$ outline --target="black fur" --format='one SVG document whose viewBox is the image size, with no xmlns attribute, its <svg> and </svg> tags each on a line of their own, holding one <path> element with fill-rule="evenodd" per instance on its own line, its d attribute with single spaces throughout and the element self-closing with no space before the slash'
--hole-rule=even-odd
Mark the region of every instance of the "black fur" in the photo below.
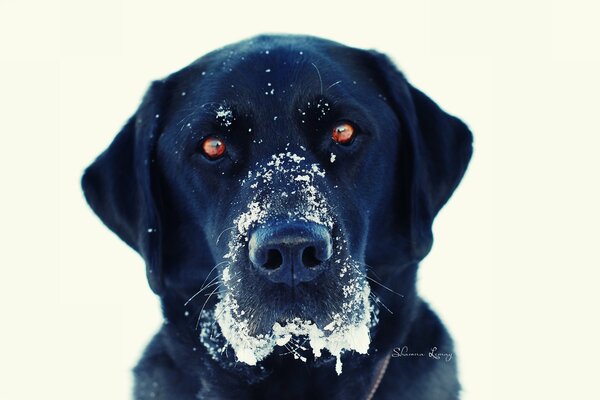
<svg viewBox="0 0 600 400">
<path fill-rule="evenodd" d="M 107 226 L 145 258 L 150 286 L 161 299 L 166 322 L 148 347 L 135 371 L 135 399 L 306 399 L 363 399 L 373 387 L 382 360 L 391 356 L 386 372 L 375 394 L 375 399 L 456 399 L 459 395 L 455 359 L 428 357 L 434 346 L 439 353 L 453 353 L 452 342 L 440 321 L 416 293 L 417 266 L 432 246 L 431 222 L 461 180 L 472 153 L 472 135 L 461 121 L 445 113 L 429 98 L 409 84 L 387 57 L 373 51 L 360 50 L 317 38 L 300 36 L 261 36 L 214 51 L 150 87 L 140 107 L 104 153 L 86 170 L 81 184 L 89 204 Z M 369 280 L 372 292 L 379 296 L 379 323 L 372 327 L 369 354 L 343 353 L 343 373 L 337 376 L 331 356 L 304 362 L 274 353 L 254 367 L 237 361 L 231 349 L 214 359 L 200 341 L 196 321 L 202 307 L 213 309 L 217 296 L 202 296 L 184 305 L 202 286 L 223 271 L 222 265 L 211 271 L 227 252 L 231 222 L 245 210 L 254 188 L 245 180 L 249 171 L 275 154 L 290 151 L 303 157 L 302 163 L 319 165 L 326 173 L 317 186 L 331 208 L 334 222 L 331 234 L 349 256 L 360 263 L 360 270 L 401 296 Z M 319 280 L 298 286 L 295 297 L 289 297 L 287 287 L 274 285 L 252 272 L 244 243 L 232 268 L 242 282 L 236 289 L 241 306 L 257 315 L 251 328 L 263 333 L 276 320 L 298 314 L 316 321 L 325 320 L 341 302 L 340 284 L 333 262 Z M 200 154 L 199 147 L 207 135 L 221 136 L 227 145 L 226 156 L 213 162 Z M 340 120 L 353 122 L 359 131 L 354 141 L 346 146 L 331 141 L 331 127 Z M 303 199 L 293 197 L 277 203 L 279 215 Z M 218 105 L 231 107 L 232 120 L 214 118 Z M 273 192 L 260 194 L 269 197 L 286 190 L 283 181 L 273 180 Z"/>
</svg>

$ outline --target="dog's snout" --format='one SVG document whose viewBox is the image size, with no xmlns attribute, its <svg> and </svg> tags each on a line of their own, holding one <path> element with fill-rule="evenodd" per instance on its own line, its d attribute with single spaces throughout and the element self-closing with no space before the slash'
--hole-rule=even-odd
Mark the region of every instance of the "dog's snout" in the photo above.
<svg viewBox="0 0 600 400">
<path fill-rule="evenodd" d="M 326 227 L 312 222 L 295 221 L 270 225 L 263 225 L 254 230 L 250 235 L 248 248 L 250 261 L 259 272 L 265 275 L 267 279 L 275 283 L 284 283 L 292 286 L 304 282 L 312 281 L 320 275 L 325 269 L 325 262 L 332 256 L 332 245 L 331 236 Z"/>
</svg>

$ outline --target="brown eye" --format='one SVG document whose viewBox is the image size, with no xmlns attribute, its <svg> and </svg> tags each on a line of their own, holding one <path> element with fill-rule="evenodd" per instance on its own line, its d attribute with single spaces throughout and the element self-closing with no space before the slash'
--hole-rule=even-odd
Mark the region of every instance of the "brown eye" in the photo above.
<svg viewBox="0 0 600 400">
<path fill-rule="evenodd" d="M 343 122 L 337 124 L 332 131 L 332 139 L 336 142 L 340 144 L 349 144 L 353 139 L 355 135 L 356 130 L 354 126 L 347 122 Z"/>
<path fill-rule="evenodd" d="M 212 136 L 207 136 L 203 141 L 201 145 L 202 152 L 210 159 L 213 160 L 220 158 L 225 153 L 226 147 L 224 142 L 220 139 L 216 137 Z"/>
</svg>

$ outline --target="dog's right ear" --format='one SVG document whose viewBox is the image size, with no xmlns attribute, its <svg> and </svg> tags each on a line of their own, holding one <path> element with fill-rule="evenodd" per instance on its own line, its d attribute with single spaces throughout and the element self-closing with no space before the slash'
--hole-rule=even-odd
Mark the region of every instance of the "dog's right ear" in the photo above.
<svg viewBox="0 0 600 400">
<path fill-rule="evenodd" d="M 388 57 L 376 52 L 369 52 L 367 59 L 371 61 L 371 67 L 382 88 L 386 88 L 389 102 L 401 123 L 401 129 L 398 135 L 400 142 L 398 170 L 399 182 L 399 195 L 403 209 L 399 211 L 408 217 L 404 218 L 409 223 L 409 232 L 403 232 L 410 244 L 411 262 L 417 262 L 423 259 L 429 252 L 433 243 L 432 226 L 434 218 L 453 193 L 463 176 L 469 163 L 473 149 L 473 136 L 465 123 L 441 109 L 435 102 L 411 85 Z"/>
<path fill-rule="evenodd" d="M 161 232 L 155 175 L 153 172 L 155 149 L 158 140 L 165 81 L 157 81 L 152 83 L 136 113 L 128 121 L 107 149 L 86 169 L 82 179 L 82 186 L 85 197 L 91 208 L 108 227 L 145 259 L 147 276 L 150 286 L 155 293 L 160 294 L 163 288 L 161 258 Z"/>
</svg>

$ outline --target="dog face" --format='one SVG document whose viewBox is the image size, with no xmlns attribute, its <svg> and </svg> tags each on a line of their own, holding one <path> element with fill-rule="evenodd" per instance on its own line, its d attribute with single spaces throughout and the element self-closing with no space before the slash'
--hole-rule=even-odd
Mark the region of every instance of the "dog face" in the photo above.
<svg viewBox="0 0 600 400">
<path fill-rule="evenodd" d="M 323 350 L 337 359 L 337 372 L 341 373 L 341 354 L 350 350 L 365 354 L 377 323 L 377 301 L 370 288 L 367 269 L 391 266 L 400 269 L 425 257 L 431 245 L 431 222 L 461 179 L 471 154 L 471 136 L 464 124 L 440 110 L 431 100 L 410 86 L 385 57 L 313 37 L 268 36 L 242 42 L 208 54 L 182 70 L 152 85 L 139 109 L 110 146 L 87 170 L 82 183 L 90 205 L 108 226 L 145 258 L 150 286 L 162 299 L 166 314 L 191 341 L 199 340 L 214 359 L 226 366 L 238 361 L 252 366 L 282 350 L 306 362 L 321 357 Z M 234 357 L 225 352 L 231 346 Z"/>
</svg>

